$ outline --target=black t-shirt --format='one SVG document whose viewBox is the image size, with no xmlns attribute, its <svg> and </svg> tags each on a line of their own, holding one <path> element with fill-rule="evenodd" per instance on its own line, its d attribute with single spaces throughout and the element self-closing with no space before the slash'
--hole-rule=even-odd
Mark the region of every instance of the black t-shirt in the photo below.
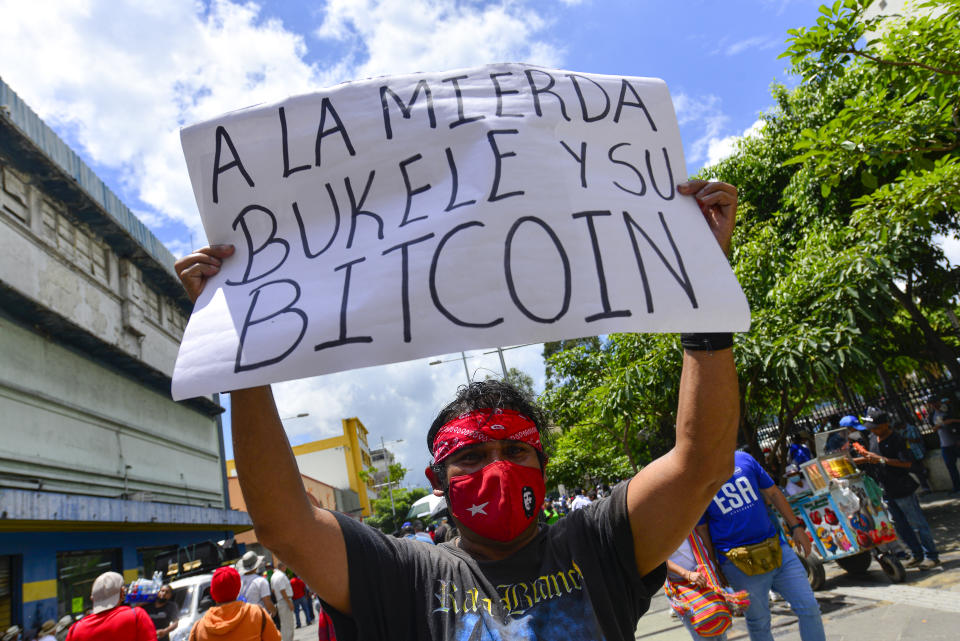
<svg viewBox="0 0 960 641">
<path fill-rule="evenodd" d="M 918 486 L 915 480 L 911 477 L 907 468 L 878 464 L 873 467 L 878 481 L 889 499 L 903 498 L 914 493 Z M 871 439 L 871 451 L 892 460 L 909 461 L 913 460 L 905 440 L 899 434 L 891 432 L 884 440 Z"/>
<path fill-rule="evenodd" d="M 157 631 L 165 628 L 172 624 L 172 622 L 179 619 L 179 609 L 174 601 L 168 600 L 161 607 L 155 602 L 144 603 L 139 606 L 144 609 L 151 619 Z"/>
<path fill-rule="evenodd" d="M 614 488 L 612 496 L 572 513 L 553 526 L 542 526 L 536 538 L 511 558 L 500 561 L 476 561 L 452 542 L 435 546 L 389 537 L 344 515 L 335 513 L 344 535 L 348 558 L 352 616 L 348 617 L 323 604 L 335 623 L 338 641 L 422 640 L 523 641 L 537 639 L 545 641 L 592 640 L 633 641 L 638 618 L 649 608 L 650 598 L 662 585 L 666 576 L 664 564 L 643 578 L 636 570 L 632 536 L 626 506 L 626 482 Z"/>
</svg>

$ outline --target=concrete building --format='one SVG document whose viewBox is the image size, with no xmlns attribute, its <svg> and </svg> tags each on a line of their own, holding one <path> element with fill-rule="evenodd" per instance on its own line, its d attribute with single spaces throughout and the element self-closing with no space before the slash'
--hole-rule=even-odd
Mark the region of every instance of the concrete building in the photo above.
<svg viewBox="0 0 960 641">
<path fill-rule="evenodd" d="M 388 477 L 389 471 L 389 466 L 395 463 L 396 459 L 394 455 L 389 449 L 382 447 L 371 451 L 371 457 L 372 465 L 376 470 L 373 476 L 375 485 L 379 485 L 385 482 Z"/>
<path fill-rule="evenodd" d="M 311 503 L 316 507 L 333 510 L 337 510 L 337 496 L 343 494 L 340 490 L 306 475 L 301 475 L 304 488 Z M 247 511 L 237 476 L 229 476 L 229 494 L 231 507 L 236 510 Z M 254 550 L 259 554 L 272 554 L 258 542 L 255 531 L 251 529 L 236 536 L 236 541 L 245 545 L 247 550 Z"/>
<path fill-rule="evenodd" d="M 191 307 L 173 270 L 173 256 L 93 172 L 8 86 L 0 80 L 0 573 L 0 630 L 16 622 L 30 632 L 47 619 L 87 609 L 92 578 L 109 569 L 120 570 L 128 581 L 151 569 L 154 555 L 167 549 L 210 539 L 218 540 L 250 527 L 246 514 L 229 510 L 217 399 L 204 397 L 177 404 L 170 399 L 170 378 L 182 332 Z"/>
<path fill-rule="evenodd" d="M 359 419 L 354 417 L 341 420 L 343 433 L 337 436 L 291 447 L 301 474 L 329 485 L 337 489 L 336 510 L 357 517 L 367 517 L 371 515 L 370 500 L 377 497 L 373 488 L 374 482 L 372 477 L 364 479 L 361 473 L 371 467 L 372 459 L 367 439 L 368 431 Z M 227 461 L 227 474 L 231 477 L 237 476 L 233 459 Z"/>
</svg>

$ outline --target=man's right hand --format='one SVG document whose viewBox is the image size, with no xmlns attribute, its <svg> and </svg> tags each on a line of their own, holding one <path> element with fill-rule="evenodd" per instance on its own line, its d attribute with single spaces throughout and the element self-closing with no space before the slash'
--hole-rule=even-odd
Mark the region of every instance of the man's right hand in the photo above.
<svg viewBox="0 0 960 641">
<path fill-rule="evenodd" d="M 232 255 L 235 250 L 234 245 L 214 245 L 199 249 L 175 262 L 175 269 L 177 274 L 184 286 L 191 301 L 195 302 L 204 288 L 207 280 L 219 272 L 222 261 Z"/>
</svg>

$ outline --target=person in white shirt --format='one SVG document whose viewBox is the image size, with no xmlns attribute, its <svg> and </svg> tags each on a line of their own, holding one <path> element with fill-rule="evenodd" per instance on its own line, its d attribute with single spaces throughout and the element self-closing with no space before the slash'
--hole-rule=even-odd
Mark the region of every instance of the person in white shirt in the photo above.
<svg viewBox="0 0 960 641">
<path fill-rule="evenodd" d="M 576 496 L 571 503 L 570 508 L 571 511 L 577 510 L 587 506 L 591 504 L 592 500 L 583 494 L 583 490 L 579 490 Z M 590 494 L 595 494 L 592 490 Z"/>
<path fill-rule="evenodd" d="M 784 487 L 784 494 L 789 497 L 804 491 L 810 491 L 811 489 L 804 476 L 802 475 L 798 466 L 794 464 L 787 465 L 785 474 L 787 481 Z"/>
<path fill-rule="evenodd" d="M 292 641 L 294 634 L 294 606 L 292 598 L 292 586 L 286 574 L 286 565 L 280 560 L 270 577 L 270 586 L 277 599 L 277 606 L 280 622 L 280 630 L 282 641 Z"/>
<path fill-rule="evenodd" d="M 276 608 L 271 597 L 270 587 L 265 578 L 256 573 L 263 561 L 264 557 L 249 550 L 236 564 L 236 568 L 241 577 L 241 587 L 239 599 L 263 607 L 273 617 L 276 613 Z"/>
</svg>

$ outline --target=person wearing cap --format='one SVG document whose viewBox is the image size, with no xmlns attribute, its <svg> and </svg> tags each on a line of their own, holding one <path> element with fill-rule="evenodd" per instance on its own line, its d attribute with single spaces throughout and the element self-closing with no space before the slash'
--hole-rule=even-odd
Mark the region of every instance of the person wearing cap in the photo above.
<svg viewBox="0 0 960 641">
<path fill-rule="evenodd" d="M 802 492 L 809 491 L 812 489 L 801 472 L 799 467 L 795 464 L 789 464 L 785 470 L 785 475 L 786 481 L 783 492 L 788 497 Z"/>
<path fill-rule="evenodd" d="M 56 622 L 51 619 L 43 622 L 37 633 L 37 637 L 36 641 L 56 641 L 56 637 L 54 635 L 54 631 L 56 627 Z"/>
<path fill-rule="evenodd" d="M 676 446 L 613 490 L 610 496 L 572 513 L 553 526 L 541 527 L 537 519 L 545 496 L 546 456 L 540 434 L 549 426 L 542 412 L 522 391 L 502 380 L 475 381 L 459 389 L 455 399 L 440 411 L 425 436 L 432 459 L 426 473 L 436 496 L 444 497 L 460 536 L 437 547 L 390 537 L 345 515 L 313 507 L 307 496 L 269 386 L 231 391 L 234 449 L 238 479 L 259 541 L 291 564 L 321 598 L 341 641 L 442 640 L 477 638 L 633 641 L 638 620 L 665 579 L 665 560 L 677 549 L 731 472 L 740 409 L 731 333 L 699 333 L 680 335 L 682 367 L 675 420 Z M 737 202 L 736 189 L 730 184 L 694 180 L 677 184 L 677 198 L 693 199 L 722 251 L 729 252 Z M 175 263 L 190 300 L 196 300 L 208 279 L 218 273 L 224 261 L 245 259 L 229 245 L 200 249 Z"/>
<path fill-rule="evenodd" d="M 928 523 L 924 516 L 915 492 L 919 486 L 909 473 L 912 463 L 910 454 L 904 439 L 892 430 L 888 413 L 876 408 L 868 408 L 863 421 L 877 439 L 871 441 L 870 451 L 853 459 L 858 465 L 871 465 L 873 475 L 881 486 L 898 536 L 911 551 L 914 558 L 905 566 L 931 569 L 940 565 L 939 554 Z"/>
<path fill-rule="evenodd" d="M 242 585 L 240 592 L 240 598 L 245 601 L 264 608 L 272 618 L 278 613 L 272 599 L 270 585 L 266 579 L 257 572 L 262 565 L 265 557 L 251 550 L 245 553 L 235 566 L 241 578 Z"/>
<path fill-rule="evenodd" d="M 20 637 L 21 630 L 18 625 L 12 625 L 6 629 L 2 637 L 0 637 L 0 641 L 19 641 Z"/>
<path fill-rule="evenodd" d="M 210 597 L 217 604 L 208 609 L 190 632 L 189 641 L 281 641 L 281 636 L 270 616 L 260 607 L 254 604 L 238 600 L 242 585 L 241 576 L 234 567 L 221 567 L 214 572 L 210 585 Z"/>
<path fill-rule="evenodd" d="M 57 641 L 65 641 L 65 640 L 70 628 L 74 622 L 74 617 L 70 614 L 66 614 L 58 620 L 53 633 Z"/>
<path fill-rule="evenodd" d="M 94 580 L 91 591 L 92 613 L 84 617 L 72 626 L 67 636 L 67 641 L 114 641 L 118 639 L 133 641 L 157 641 L 156 630 L 150 618 L 142 608 L 133 608 L 123 604 L 125 593 L 123 578 L 119 573 L 110 571 L 102 574 Z"/>
<path fill-rule="evenodd" d="M 960 427 L 960 419 L 955 411 L 951 411 L 948 398 L 930 397 L 928 404 L 931 411 L 931 422 L 936 430 L 940 443 L 941 455 L 951 480 L 953 493 L 960 493 L 960 470 L 958 470 L 958 456 L 959 456 L 957 431 Z"/>
</svg>

